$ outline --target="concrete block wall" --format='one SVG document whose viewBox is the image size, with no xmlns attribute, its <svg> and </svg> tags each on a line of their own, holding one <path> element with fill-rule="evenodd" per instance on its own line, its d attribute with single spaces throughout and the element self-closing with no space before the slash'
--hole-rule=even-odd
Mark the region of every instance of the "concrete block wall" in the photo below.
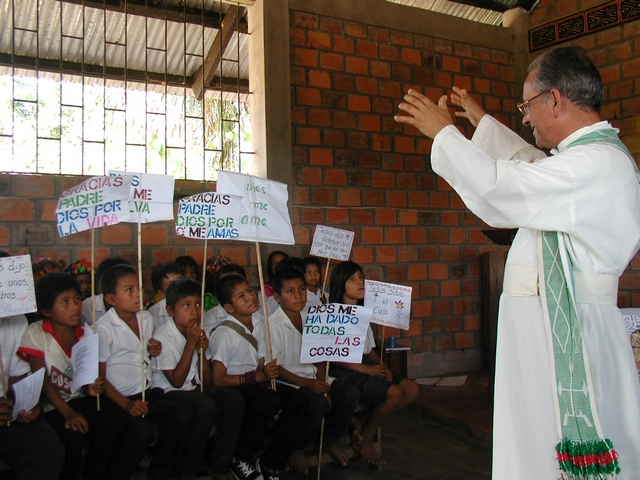
<svg viewBox="0 0 640 480">
<path fill-rule="evenodd" d="M 492 244 L 480 230 L 486 226 L 468 210 L 450 186 L 431 171 L 429 160 L 431 142 L 414 128 L 396 123 L 393 118 L 405 90 L 415 87 L 434 99 L 450 92 L 452 84 L 473 91 L 487 110 L 512 128 L 515 124 L 513 57 L 508 51 L 308 12 L 291 11 L 290 34 L 293 159 L 293 216 L 298 244 L 309 244 L 316 223 L 356 231 L 352 259 L 363 265 L 367 278 L 413 286 L 412 322 L 409 331 L 386 330 L 385 335 L 397 335 L 399 344 L 411 347 L 410 370 L 413 374 L 433 374 L 479 368 L 482 364 L 482 337 L 480 311 L 481 253 L 499 248 Z M 473 132 L 471 125 L 465 121 L 457 123 L 467 136 Z"/>
</svg>

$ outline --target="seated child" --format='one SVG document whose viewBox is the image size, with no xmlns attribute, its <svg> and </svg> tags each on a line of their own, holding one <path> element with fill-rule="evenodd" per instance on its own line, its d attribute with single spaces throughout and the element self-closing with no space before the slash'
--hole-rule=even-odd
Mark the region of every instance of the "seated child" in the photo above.
<svg viewBox="0 0 640 480">
<path fill-rule="evenodd" d="M 183 276 L 183 271 L 177 264 L 170 262 L 166 262 L 160 264 L 153 269 L 151 278 L 153 287 L 156 292 L 154 299 L 146 308 L 153 317 L 154 321 L 154 331 L 170 321 L 170 317 L 167 313 L 165 297 L 165 292 L 168 286 L 174 281 Z"/>
<path fill-rule="evenodd" d="M 212 331 L 216 328 L 219 323 L 226 319 L 228 314 L 222 305 L 218 304 L 205 313 L 204 318 L 204 329 L 208 336 L 210 336 Z M 231 274 L 236 274 L 240 275 L 246 279 L 246 273 L 243 267 L 236 264 L 228 264 L 221 267 L 215 274 L 213 279 L 215 285 L 225 276 Z M 257 313 L 260 314 L 259 310 Z"/>
<path fill-rule="evenodd" d="M 195 260 L 189 255 L 177 257 L 174 261 L 183 271 L 183 276 L 190 278 L 194 280 L 198 280 L 198 266 Z"/>
<path fill-rule="evenodd" d="M 373 437 L 379 426 L 394 412 L 414 402 L 420 394 L 419 386 L 412 380 L 398 377 L 391 372 L 373 349 L 376 343 L 370 326 L 363 349 L 363 360 L 361 364 L 335 362 L 331 363 L 331 375 L 355 385 L 361 390 L 360 400 L 372 407 L 360 432 L 356 427 L 352 436 L 352 446 L 369 462 L 376 465 L 385 463 L 381 456 L 373 447 Z M 329 302 L 356 305 L 364 305 L 364 276 L 362 268 L 354 262 L 346 261 L 337 265 L 331 273 Z"/>
<path fill-rule="evenodd" d="M 265 295 L 270 298 L 273 294 L 273 291 L 271 287 L 271 283 L 272 279 L 275 275 L 276 271 L 276 266 L 283 260 L 289 257 L 289 255 L 282 251 L 274 251 L 269 254 L 266 265 L 266 272 L 268 279 L 265 283 Z"/>
<path fill-rule="evenodd" d="M 75 391 L 71 388 L 74 373 L 71 357 L 72 348 L 84 335 L 84 330 L 79 324 L 82 304 L 77 281 L 69 273 L 55 272 L 44 276 L 36 285 L 36 296 L 39 312 L 45 319 L 28 326 L 17 354 L 29 362 L 32 372 L 46 367 L 43 390 L 45 416 L 63 440 L 66 452 L 65 460 L 61 478 L 75 480 L 104 478 L 105 474 L 113 478 L 128 478 L 135 467 L 135 461 L 129 456 L 129 451 L 137 446 L 125 434 L 126 424 L 113 408 L 97 409 L 96 395 L 104 392 L 103 378 L 98 377 L 93 384 Z M 89 446 L 82 471 L 82 451 L 88 444 Z M 144 452 L 144 444 L 139 450 L 139 456 Z M 123 458 L 129 460 L 128 464 L 122 462 Z"/>
<path fill-rule="evenodd" d="M 173 320 L 156 329 L 155 338 L 163 344 L 162 352 L 153 359 L 154 367 L 154 384 L 165 390 L 165 395 L 192 409 L 196 418 L 193 429 L 190 434 L 191 450 L 195 451 L 199 458 L 203 459 L 209 434 L 215 422 L 217 427 L 208 461 L 208 468 L 215 480 L 232 479 L 229 469 L 237 443 L 244 414 L 244 399 L 240 393 L 232 389 L 212 385 L 211 366 L 209 361 L 201 356 L 208 351 L 208 339 L 200 326 L 201 304 L 201 284 L 187 277 L 181 277 L 170 284 L 165 291 L 166 307 L 168 314 Z M 199 369 L 201 361 L 203 374 L 201 381 Z M 203 394 L 200 389 L 201 382 L 205 386 Z"/>
<path fill-rule="evenodd" d="M 83 301 L 81 316 L 82 318 L 81 323 L 84 325 L 93 325 L 93 313 L 95 310 L 95 318 L 97 322 L 106 312 L 108 308 L 105 304 L 102 293 L 95 293 Z M 94 286 L 97 292 L 100 292 L 100 283 L 102 275 L 106 270 L 112 266 L 121 264 L 130 265 L 125 259 L 118 257 L 113 258 L 107 258 L 100 263 L 96 271 L 95 278 L 97 285 Z"/>
<path fill-rule="evenodd" d="M 114 404 L 119 407 L 118 412 L 128 421 L 129 431 L 137 432 L 144 446 L 150 445 L 155 435 L 153 423 L 160 424 L 161 434 L 153 452 L 153 458 L 149 467 L 149 477 L 158 480 L 178 478 L 185 472 L 189 471 L 193 464 L 199 465 L 200 460 L 186 454 L 194 419 L 192 411 L 167 397 L 161 388 L 153 388 L 150 357 L 159 355 L 163 346 L 152 337 L 153 323 L 151 315 L 145 311 L 140 311 L 140 293 L 138 275 L 135 269 L 129 265 L 114 265 L 102 273 L 101 286 L 105 302 L 112 307 L 98 322 L 100 373 L 105 385 L 105 404 Z M 140 344 L 143 339 L 145 348 Z"/>
<path fill-rule="evenodd" d="M 307 396 L 308 406 L 305 421 L 305 430 L 291 459 L 292 467 L 304 473 L 308 473 L 308 467 L 304 448 L 315 439 L 319 432 L 322 420 L 325 416 L 324 447 L 334 460 L 344 466 L 348 465 L 348 452 L 334 444 L 345 431 L 347 431 L 360 397 L 360 391 L 354 386 L 336 379 L 330 384 L 326 381 L 326 362 L 317 365 L 300 363 L 303 318 L 300 313 L 305 308 L 307 292 L 304 274 L 296 269 L 289 269 L 278 272 L 272 282 L 274 297 L 280 305 L 279 309 L 269 317 L 273 352 L 280 365 L 280 375 L 277 381 L 297 388 Z"/>
<path fill-rule="evenodd" d="M 13 402 L 10 391 L 4 391 L 29 373 L 29 365 L 16 355 L 28 323 L 24 315 L 0 318 L 0 347 L 4 378 L 0 378 L 0 457 L 13 471 L 15 480 L 57 480 L 63 467 L 65 455 L 64 445 L 56 432 L 41 414 L 42 410 L 38 405 L 28 412 L 21 411 L 16 421 L 12 421 L 13 411 Z M 8 256 L 4 252 L 0 252 L 0 257 Z"/>
<path fill-rule="evenodd" d="M 91 268 L 91 263 L 83 259 L 70 264 L 65 270 L 65 272 L 71 274 L 79 284 L 81 300 L 83 301 L 92 295 Z"/>
<path fill-rule="evenodd" d="M 320 283 L 322 282 L 321 269 L 321 265 L 318 258 L 309 256 L 303 259 L 305 271 L 304 273 L 304 277 L 306 285 L 308 298 L 307 303 L 310 305 L 318 306 L 327 303 L 327 295 L 320 287 Z"/>
<path fill-rule="evenodd" d="M 207 261 L 205 269 L 205 289 L 204 310 L 207 312 L 219 304 L 218 300 L 216 298 L 215 291 L 216 285 L 215 280 L 217 271 L 223 267 L 232 263 L 230 259 L 220 254 L 216 254 Z"/>
<path fill-rule="evenodd" d="M 304 418 L 306 411 L 306 397 L 295 389 L 282 384 L 275 392 L 259 384 L 278 377 L 279 369 L 275 359 L 265 365 L 265 358 L 267 350 L 264 321 L 252 316 L 258 309 L 257 297 L 245 278 L 239 275 L 232 274 L 223 277 L 217 285 L 216 296 L 229 315 L 226 320 L 219 324 L 211 336 L 209 349 L 213 362 L 213 381 L 215 385 L 232 387 L 242 394 L 246 402 L 246 409 L 232 471 L 237 479 L 255 479 L 261 477 L 267 480 L 278 480 L 278 472 L 286 468 L 286 462 L 296 446 L 304 425 Z M 254 466 L 254 457 L 263 444 L 265 433 L 271 421 L 280 409 L 281 413 L 277 421 L 270 446 Z"/>
<path fill-rule="evenodd" d="M 52 258 L 44 257 L 37 257 L 32 263 L 34 282 L 36 282 L 40 279 L 45 275 L 56 271 L 60 271 L 64 270 L 65 266 L 65 262 L 62 260 L 56 260 Z"/>
</svg>

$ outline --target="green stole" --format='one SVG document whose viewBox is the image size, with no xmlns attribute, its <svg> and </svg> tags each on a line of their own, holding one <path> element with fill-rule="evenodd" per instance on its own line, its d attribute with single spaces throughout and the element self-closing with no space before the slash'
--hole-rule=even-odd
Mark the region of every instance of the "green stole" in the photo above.
<svg viewBox="0 0 640 480">
<path fill-rule="evenodd" d="M 615 478 L 620 472 L 617 454 L 611 441 L 603 437 L 593 394 L 587 353 L 584 349 L 580 322 L 577 316 L 573 269 L 566 247 L 563 232 L 545 232 L 541 236 L 544 289 L 540 292 L 546 305 L 553 349 L 555 372 L 555 385 L 562 438 L 556 447 L 556 451 L 562 479 L 573 480 Z M 591 143 L 606 143 L 616 147 L 628 155 L 635 167 L 635 161 L 613 129 L 590 132 L 570 144 L 566 148 Z M 640 176 L 636 165 L 636 175 Z"/>
</svg>

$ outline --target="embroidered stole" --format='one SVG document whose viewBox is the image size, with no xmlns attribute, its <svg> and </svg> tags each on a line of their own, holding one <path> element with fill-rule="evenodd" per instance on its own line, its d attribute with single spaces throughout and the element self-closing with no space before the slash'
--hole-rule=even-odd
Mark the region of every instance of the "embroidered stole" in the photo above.
<svg viewBox="0 0 640 480">
<path fill-rule="evenodd" d="M 611 441 L 603 437 L 594 397 L 587 353 L 584 349 L 581 327 L 576 308 L 573 268 L 565 245 L 565 233 L 541 231 L 542 267 L 540 278 L 545 282 L 540 288 L 545 314 L 549 322 L 555 373 L 555 384 L 561 439 L 556 448 L 562 480 L 602 479 L 615 478 L 620 472 L 617 454 Z M 570 144 L 567 148 L 588 143 L 606 143 L 615 147 L 627 154 L 635 167 L 636 174 L 640 181 L 640 173 L 630 153 L 611 128 L 586 134 Z"/>
</svg>

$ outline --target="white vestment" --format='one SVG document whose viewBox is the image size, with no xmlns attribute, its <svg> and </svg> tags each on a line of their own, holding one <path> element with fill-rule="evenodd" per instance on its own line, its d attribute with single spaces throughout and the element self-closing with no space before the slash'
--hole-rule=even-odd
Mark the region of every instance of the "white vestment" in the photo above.
<svg viewBox="0 0 640 480">
<path fill-rule="evenodd" d="M 444 178 L 459 194 L 469 209 L 489 225 L 502 228 L 519 228 L 507 257 L 504 291 L 500 299 L 495 380 L 493 479 L 552 480 L 561 477 L 554 446 L 561 440 L 552 352 L 537 285 L 540 230 L 565 232 L 566 247 L 576 273 L 577 310 L 591 372 L 591 378 L 603 436 L 611 440 L 618 453 L 622 479 L 636 479 L 640 473 L 640 387 L 627 333 L 616 303 L 618 279 L 640 246 L 640 188 L 632 162 L 626 154 L 609 144 L 593 143 L 566 148 L 569 144 L 590 131 L 612 127 L 606 122 L 600 122 L 573 133 L 559 144 L 554 156 L 547 157 L 490 116 L 485 114 L 470 142 L 453 126 L 445 128 L 434 139 L 431 159 L 433 170 Z"/>
</svg>

